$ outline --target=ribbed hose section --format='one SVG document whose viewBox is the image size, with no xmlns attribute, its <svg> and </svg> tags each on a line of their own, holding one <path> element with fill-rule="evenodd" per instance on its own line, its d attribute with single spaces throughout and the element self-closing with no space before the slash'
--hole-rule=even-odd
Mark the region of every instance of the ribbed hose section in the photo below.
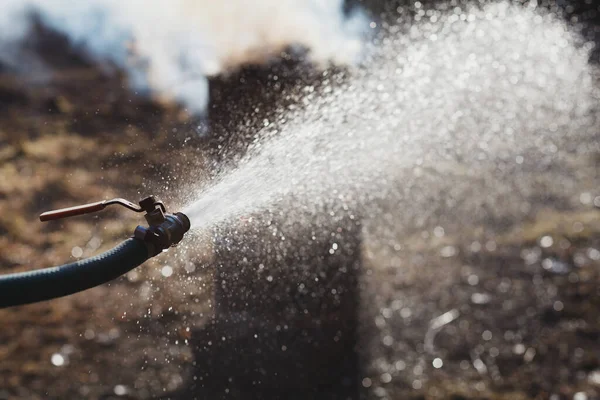
<svg viewBox="0 0 600 400">
<path fill-rule="evenodd" d="M 143 263 L 149 258 L 146 244 L 141 240 L 132 238 L 125 241 L 114 248 L 102 254 L 72 263 L 60 266 L 19 273 L 4 275 L 0 275 L 0 308 L 26 304 L 47 300 L 72 294 L 97 286 L 112 280 L 124 274 Z"/>
</svg>

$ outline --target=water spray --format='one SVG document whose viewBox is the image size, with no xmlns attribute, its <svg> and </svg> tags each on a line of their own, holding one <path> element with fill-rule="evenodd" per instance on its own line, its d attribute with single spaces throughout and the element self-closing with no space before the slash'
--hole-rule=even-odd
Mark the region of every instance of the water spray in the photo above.
<svg viewBox="0 0 600 400">
<path fill-rule="evenodd" d="M 38 270 L 4 275 L 0 276 L 0 308 L 39 302 L 77 293 L 113 280 L 135 268 L 147 260 L 176 245 L 182 240 L 184 235 L 190 228 L 190 222 L 187 216 L 180 212 L 173 214 L 167 213 L 164 204 L 150 196 L 139 201 L 138 205 L 124 199 L 114 199 L 46 212 L 40 215 L 41 222 L 61 219 L 100 211 L 110 205 L 119 205 L 138 213 L 144 212 L 148 227 L 137 226 L 132 237 L 106 252 L 90 258 L 72 263 Z"/>
</svg>

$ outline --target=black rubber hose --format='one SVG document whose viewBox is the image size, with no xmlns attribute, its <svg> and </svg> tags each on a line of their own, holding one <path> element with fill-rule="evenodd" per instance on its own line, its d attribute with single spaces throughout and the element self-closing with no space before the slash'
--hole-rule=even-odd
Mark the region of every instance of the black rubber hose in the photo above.
<svg viewBox="0 0 600 400">
<path fill-rule="evenodd" d="M 73 294 L 102 284 L 112 280 L 124 274 L 145 262 L 149 257 L 149 251 L 144 241 L 132 237 L 108 251 L 99 255 L 65 265 L 14 274 L 0 275 L 0 308 L 28 304 Z"/>
</svg>

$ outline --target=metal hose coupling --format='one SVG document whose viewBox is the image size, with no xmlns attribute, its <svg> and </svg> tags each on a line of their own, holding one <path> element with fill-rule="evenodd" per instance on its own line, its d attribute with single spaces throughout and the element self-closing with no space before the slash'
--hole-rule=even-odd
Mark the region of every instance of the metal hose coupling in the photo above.
<svg viewBox="0 0 600 400">
<path fill-rule="evenodd" d="M 152 257 L 173 246 L 177 245 L 182 239 L 184 235 L 190 228 L 190 221 L 186 215 L 180 212 L 173 214 L 169 214 L 165 213 L 164 205 L 160 202 L 155 201 L 154 197 L 151 196 L 144 199 L 139 203 L 146 213 L 145 217 L 149 227 L 137 226 L 134 232 L 134 237 L 147 243 L 149 250 L 149 256 Z"/>
<path fill-rule="evenodd" d="M 139 206 L 129 201 L 120 198 L 92 203 L 79 206 L 62 209 L 46 212 L 40 215 L 40 221 L 47 221 L 96 212 L 102 210 L 109 205 L 120 205 L 134 212 L 145 212 L 145 218 L 149 226 L 139 226 L 135 229 L 133 237 L 144 242 L 148 249 L 148 253 L 149 257 L 154 257 L 170 247 L 175 246 L 181 241 L 184 235 L 190 228 L 190 220 L 186 215 L 180 212 L 173 214 L 167 213 L 163 202 L 156 200 L 154 196 L 149 196 L 138 202 Z"/>
</svg>

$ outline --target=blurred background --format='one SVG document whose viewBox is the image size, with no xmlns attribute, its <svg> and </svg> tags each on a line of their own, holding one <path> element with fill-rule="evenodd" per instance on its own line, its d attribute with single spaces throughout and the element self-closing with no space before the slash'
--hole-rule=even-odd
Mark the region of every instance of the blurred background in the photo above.
<svg viewBox="0 0 600 400">
<path fill-rule="evenodd" d="M 321 1 L 128 1 L 96 0 L 79 4 L 63 1 L 3 0 L 0 21 L 0 270 L 5 273 L 57 265 L 98 254 L 131 235 L 139 219 L 125 210 L 107 209 L 100 214 L 47 223 L 38 222 L 40 212 L 115 197 L 136 200 L 153 193 L 174 210 L 189 209 L 201 193 L 217 193 L 226 204 L 237 194 L 257 198 L 278 197 L 277 202 L 249 204 L 213 223 L 205 222 L 189 241 L 107 285 L 54 301 L 0 310 L 0 399 L 300 398 L 475 399 L 600 399 L 600 176 L 598 54 L 600 7 L 593 1 L 504 2 L 339 0 Z M 289 159 L 293 170 L 311 170 L 309 178 L 281 194 L 260 195 L 266 186 L 284 183 L 250 168 L 265 153 L 276 171 Z M 257 184 L 242 192 L 209 190 L 235 170 Z M 324 164 L 294 160 L 293 153 L 328 159 Z"/>
</svg>

